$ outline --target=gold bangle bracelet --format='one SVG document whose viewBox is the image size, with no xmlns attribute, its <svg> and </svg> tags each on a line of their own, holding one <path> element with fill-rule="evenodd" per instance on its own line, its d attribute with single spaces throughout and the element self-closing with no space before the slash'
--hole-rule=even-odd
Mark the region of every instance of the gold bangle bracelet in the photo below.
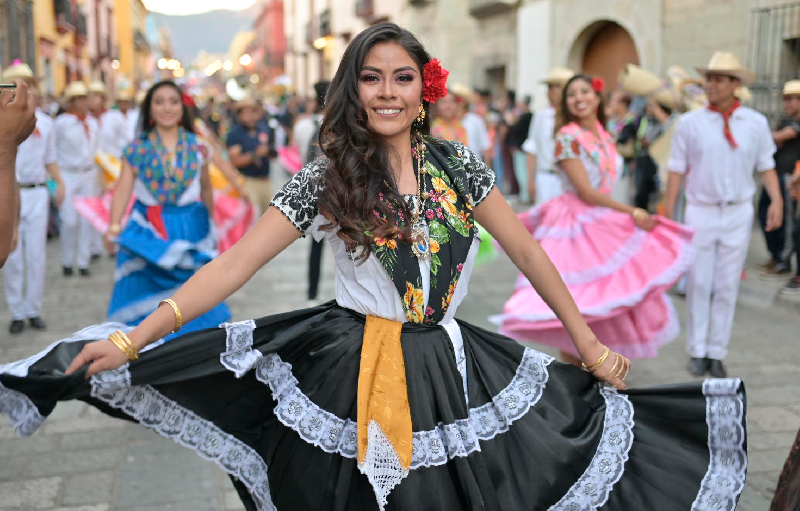
<svg viewBox="0 0 800 511">
<path fill-rule="evenodd" d="M 159 303 L 159 307 L 160 306 L 165 303 L 169 305 L 173 309 L 176 319 L 176 325 L 174 329 L 173 329 L 171 333 L 176 333 L 181 329 L 182 325 L 182 315 L 180 310 L 178 306 L 174 300 L 170 299 L 165 299 Z"/>
<path fill-rule="evenodd" d="M 603 381 L 608 381 L 611 374 L 614 373 L 620 361 L 620 355 L 617 353 L 615 353 L 615 361 L 610 371 L 600 378 Z"/>
<path fill-rule="evenodd" d="M 109 335 L 109 340 L 127 356 L 130 361 L 138 360 L 139 356 L 138 351 L 128 337 L 122 332 L 118 330 Z"/>
<path fill-rule="evenodd" d="M 107 230 L 108 233 L 114 234 L 118 234 L 121 232 L 121 228 L 120 224 L 116 223 L 109 225 L 109 226 Z"/>
<path fill-rule="evenodd" d="M 610 353 L 610 349 L 606 346 L 604 351 L 602 355 L 598 360 L 598 361 L 588 367 L 584 364 L 582 364 L 585 371 L 592 372 L 600 368 L 606 360 Z"/>
</svg>

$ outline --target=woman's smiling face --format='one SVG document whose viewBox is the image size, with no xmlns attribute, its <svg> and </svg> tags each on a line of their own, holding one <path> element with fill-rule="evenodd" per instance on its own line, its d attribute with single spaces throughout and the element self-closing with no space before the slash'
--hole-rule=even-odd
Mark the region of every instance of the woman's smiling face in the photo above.
<svg viewBox="0 0 800 511">
<path fill-rule="evenodd" d="M 369 52 L 359 75 L 359 98 L 368 115 L 368 129 L 387 139 L 405 135 L 410 136 L 411 126 L 418 114 L 421 103 L 422 87 L 422 78 L 420 69 L 406 50 L 396 42 L 383 42 L 375 45 Z"/>
</svg>

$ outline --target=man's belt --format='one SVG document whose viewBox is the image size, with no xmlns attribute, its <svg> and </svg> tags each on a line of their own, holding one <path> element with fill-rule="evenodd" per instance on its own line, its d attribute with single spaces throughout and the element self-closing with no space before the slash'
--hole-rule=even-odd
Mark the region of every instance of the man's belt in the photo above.
<svg viewBox="0 0 800 511">
<path fill-rule="evenodd" d="M 696 201 L 692 200 L 687 202 L 688 204 L 693 205 L 716 207 L 734 206 L 751 202 L 752 199 L 744 199 L 742 200 L 723 200 L 711 202 L 712 201 Z"/>
<path fill-rule="evenodd" d="M 19 186 L 22 189 L 31 189 L 41 187 L 46 187 L 46 183 L 42 182 L 43 183 L 20 183 Z"/>
</svg>

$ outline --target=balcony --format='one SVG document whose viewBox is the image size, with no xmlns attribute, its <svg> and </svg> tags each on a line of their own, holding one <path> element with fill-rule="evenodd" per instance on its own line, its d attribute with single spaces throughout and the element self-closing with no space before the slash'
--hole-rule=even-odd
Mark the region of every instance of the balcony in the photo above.
<svg viewBox="0 0 800 511">
<path fill-rule="evenodd" d="M 54 0 L 54 6 L 56 17 L 56 27 L 59 34 L 63 35 L 75 31 L 75 19 L 73 15 L 72 5 L 70 0 Z"/>
<path fill-rule="evenodd" d="M 326 9 L 321 12 L 319 19 L 319 37 L 327 37 L 332 36 L 331 11 L 330 9 Z"/>
<path fill-rule="evenodd" d="M 355 10 L 356 16 L 364 18 L 371 18 L 374 14 L 374 0 L 356 0 L 355 6 Z"/>
<path fill-rule="evenodd" d="M 470 15 L 476 18 L 483 18 L 491 16 L 513 9 L 519 4 L 519 0 L 470 0 L 469 5 Z"/>
<path fill-rule="evenodd" d="M 87 20 L 85 15 L 81 13 L 77 13 L 76 20 L 76 44 L 85 44 L 87 40 Z"/>
</svg>

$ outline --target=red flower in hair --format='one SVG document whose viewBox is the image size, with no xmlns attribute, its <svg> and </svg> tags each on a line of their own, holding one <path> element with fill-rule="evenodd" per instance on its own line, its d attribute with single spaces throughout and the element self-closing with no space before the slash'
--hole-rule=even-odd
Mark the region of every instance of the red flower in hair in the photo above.
<svg viewBox="0 0 800 511">
<path fill-rule="evenodd" d="M 594 91 L 598 93 L 602 93 L 604 91 L 605 87 L 605 83 L 603 79 L 598 77 L 594 77 L 591 82 L 591 85 Z"/>
<path fill-rule="evenodd" d="M 423 79 L 422 96 L 424 100 L 430 103 L 434 103 L 447 95 L 446 82 L 450 72 L 442 68 L 439 59 L 433 58 L 423 67 Z"/>
</svg>

